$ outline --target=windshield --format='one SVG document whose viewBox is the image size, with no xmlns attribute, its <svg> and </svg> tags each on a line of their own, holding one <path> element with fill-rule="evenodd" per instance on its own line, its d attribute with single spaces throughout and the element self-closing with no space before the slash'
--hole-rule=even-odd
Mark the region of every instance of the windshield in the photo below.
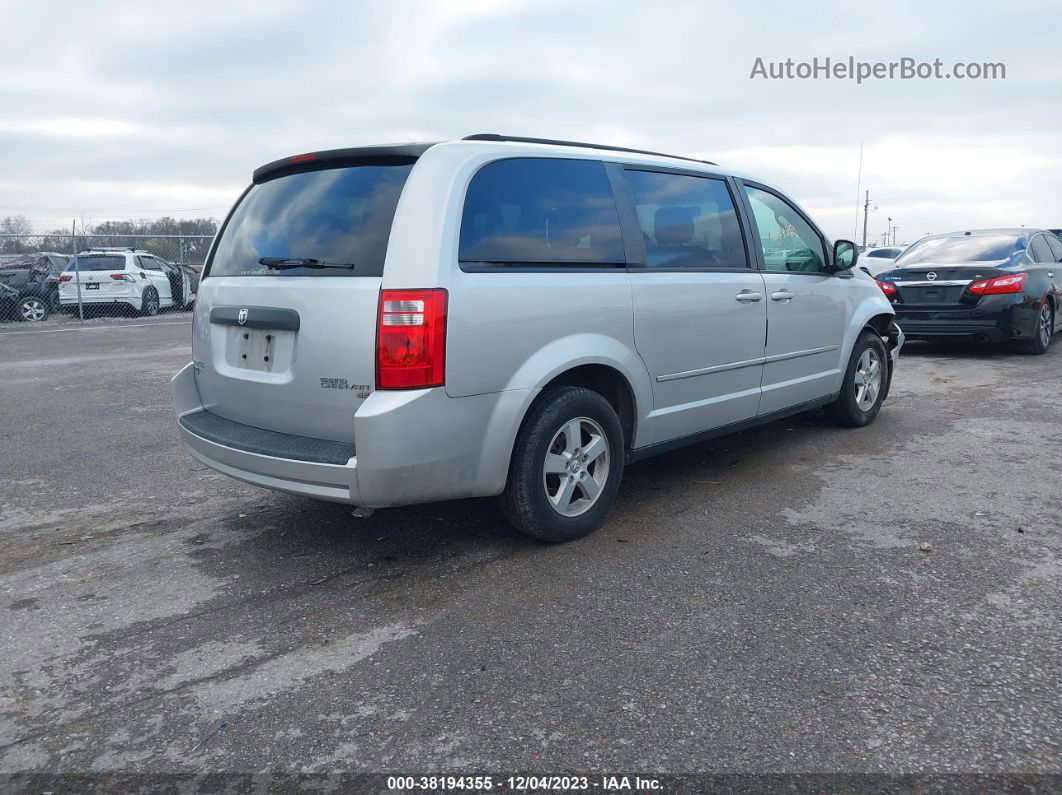
<svg viewBox="0 0 1062 795">
<path fill-rule="evenodd" d="M 364 165 L 296 173 L 253 186 L 234 210 L 222 234 L 205 274 L 211 276 L 381 276 L 392 222 L 399 197 L 412 167 L 412 163 L 400 165 Z M 315 261 L 319 264 L 353 265 L 352 268 L 270 267 L 261 260 L 274 263 L 285 260 Z"/>
<path fill-rule="evenodd" d="M 915 265 L 922 263 L 943 264 L 1006 260 L 1015 251 L 1024 248 L 1024 239 L 1016 235 L 994 234 L 990 235 L 979 235 L 930 238 L 916 243 L 894 262 L 899 267 Z"/>
<path fill-rule="evenodd" d="M 84 271 L 120 271 L 125 269 L 125 255 L 78 255 L 75 262 L 72 258 L 66 270 L 71 272 L 75 270 Z"/>
</svg>

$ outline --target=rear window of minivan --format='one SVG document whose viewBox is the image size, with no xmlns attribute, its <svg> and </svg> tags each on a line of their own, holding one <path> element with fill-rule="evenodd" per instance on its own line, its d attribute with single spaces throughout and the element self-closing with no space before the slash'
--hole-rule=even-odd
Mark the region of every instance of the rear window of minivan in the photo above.
<svg viewBox="0 0 1062 795">
<path fill-rule="evenodd" d="M 235 208 L 225 226 L 211 259 L 207 264 L 204 276 L 382 276 L 389 235 L 399 197 L 412 167 L 411 164 L 361 165 L 298 172 L 253 185 Z M 316 260 L 318 264 L 353 267 L 305 267 L 273 269 L 262 261 L 280 259 Z"/>
<path fill-rule="evenodd" d="M 492 162 L 476 172 L 467 190 L 461 227 L 459 259 L 464 263 L 524 265 L 624 265 L 625 259 L 618 213 L 603 162 L 589 160 L 534 158 L 515 158 Z"/>
</svg>

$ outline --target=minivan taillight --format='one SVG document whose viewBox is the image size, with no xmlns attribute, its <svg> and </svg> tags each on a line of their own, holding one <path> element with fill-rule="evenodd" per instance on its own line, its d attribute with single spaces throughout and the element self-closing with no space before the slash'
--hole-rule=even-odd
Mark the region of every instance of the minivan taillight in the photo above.
<svg viewBox="0 0 1062 795">
<path fill-rule="evenodd" d="M 1027 273 L 1019 273 L 971 283 L 967 288 L 972 293 L 979 296 L 988 295 L 1022 293 L 1027 277 Z"/>
<path fill-rule="evenodd" d="M 440 288 L 423 290 L 381 290 L 378 315 L 376 385 L 377 389 L 412 389 L 443 386 L 445 378 L 445 356 L 447 297 L 446 290 Z"/>
</svg>

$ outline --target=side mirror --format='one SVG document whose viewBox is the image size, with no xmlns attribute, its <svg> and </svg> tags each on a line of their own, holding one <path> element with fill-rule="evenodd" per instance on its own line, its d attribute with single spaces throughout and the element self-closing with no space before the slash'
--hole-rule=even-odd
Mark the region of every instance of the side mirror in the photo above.
<svg viewBox="0 0 1062 795">
<path fill-rule="evenodd" d="M 858 258 L 858 250 L 854 242 L 847 240 L 838 240 L 834 243 L 833 252 L 833 264 L 832 271 L 837 272 L 847 270 L 855 266 Z"/>
</svg>

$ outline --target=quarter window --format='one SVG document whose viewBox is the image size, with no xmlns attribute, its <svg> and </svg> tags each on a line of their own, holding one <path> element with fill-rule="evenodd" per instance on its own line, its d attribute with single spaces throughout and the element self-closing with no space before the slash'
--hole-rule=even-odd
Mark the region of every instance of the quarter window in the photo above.
<svg viewBox="0 0 1062 795">
<path fill-rule="evenodd" d="M 459 257 L 462 262 L 558 265 L 621 265 L 625 263 L 618 213 L 604 166 L 600 161 L 535 158 L 498 160 L 482 168 L 473 178 L 467 191 L 461 228 Z"/>
<path fill-rule="evenodd" d="M 626 175 L 632 190 L 646 251 L 646 267 L 651 268 L 676 269 L 728 269 L 748 267 L 747 256 L 733 201 L 725 182 L 719 179 L 667 173 L 629 170 Z"/>
<path fill-rule="evenodd" d="M 826 273 L 824 247 L 820 237 L 791 204 L 772 193 L 752 186 L 745 186 L 759 234 L 766 270 L 770 271 Z"/>
<path fill-rule="evenodd" d="M 1062 262 L 1062 240 L 1053 235 L 1045 235 L 1052 253 L 1052 261 L 1057 262 Z"/>
<path fill-rule="evenodd" d="M 1038 263 L 1049 263 L 1055 261 L 1051 254 L 1050 249 L 1043 235 L 1037 235 L 1032 238 L 1030 247 L 1034 260 Z"/>
</svg>

